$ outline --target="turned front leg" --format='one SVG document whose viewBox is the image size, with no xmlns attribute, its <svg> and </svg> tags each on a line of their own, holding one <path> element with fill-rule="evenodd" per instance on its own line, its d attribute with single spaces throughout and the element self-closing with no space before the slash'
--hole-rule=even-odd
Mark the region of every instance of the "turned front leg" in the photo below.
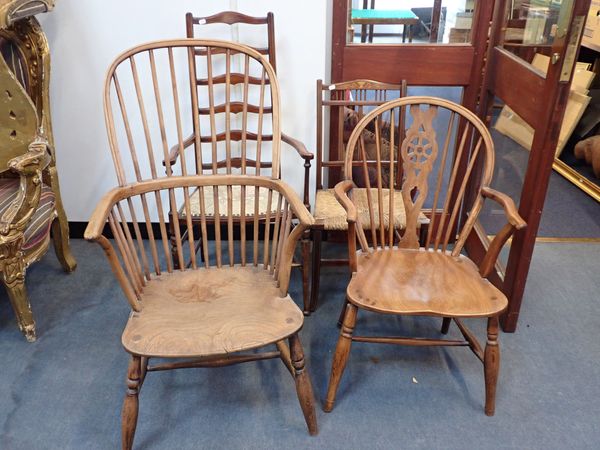
<svg viewBox="0 0 600 450">
<path fill-rule="evenodd" d="M 498 341 L 498 317 L 492 317 L 488 319 L 487 332 L 487 340 L 484 355 L 484 370 L 486 397 L 485 406 L 485 414 L 489 416 L 493 416 L 495 411 L 495 404 L 496 390 L 500 361 L 500 351 Z"/>
<path fill-rule="evenodd" d="M 139 406 L 139 395 L 141 364 L 141 357 L 132 355 L 132 358 L 129 364 L 126 384 L 127 388 L 122 411 L 122 449 L 127 450 L 132 449 L 137 422 Z"/>
<path fill-rule="evenodd" d="M 304 353 L 298 335 L 294 334 L 289 339 L 292 363 L 294 370 L 294 374 L 298 398 L 301 406 L 310 435 L 316 435 L 318 431 L 314 401 L 314 396 L 309 376 L 305 368 Z"/>
<path fill-rule="evenodd" d="M 357 312 L 357 307 L 349 302 L 346 307 L 343 323 L 337 344 L 334 356 L 333 361 L 330 379 L 326 400 L 323 408 L 325 412 L 330 412 L 333 408 L 335 401 L 337 390 L 347 363 L 350 351 L 352 340 L 352 336 L 356 322 Z"/>
</svg>

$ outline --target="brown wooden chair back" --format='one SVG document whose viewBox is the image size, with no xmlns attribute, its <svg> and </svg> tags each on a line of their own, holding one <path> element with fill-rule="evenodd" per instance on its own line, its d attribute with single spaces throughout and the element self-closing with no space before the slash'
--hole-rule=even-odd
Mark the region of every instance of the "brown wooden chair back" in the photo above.
<svg viewBox="0 0 600 450">
<path fill-rule="evenodd" d="M 277 280 L 282 297 L 287 295 L 292 259 L 297 240 L 314 220 L 293 190 L 282 181 L 256 176 L 215 175 L 207 176 L 168 177 L 136 183 L 126 187 L 116 188 L 104 197 L 90 220 L 86 233 L 86 239 L 97 240 L 106 250 L 116 275 L 132 308 L 137 311 L 144 307 L 139 301 L 147 282 L 155 278 L 178 270 L 242 266 L 253 266 L 267 271 Z M 185 222 L 176 224 L 175 233 L 179 269 L 175 268 L 171 257 L 170 242 L 166 224 L 170 201 L 177 210 L 190 208 L 190 191 L 200 190 L 202 199 L 205 190 L 211 190 L 215 197 L 216 216 L 215 239 L 210 242 L 207 230 L 205 204 L 201 201 L 200 226 L 193 224 L 189 213 Z M 267 224 L 273 219 L 273 227 L 264 227 L 256 214 L 248 219 L 243 210 L 256 210 L 261 197 L 267 199 Z M 115 250 L 108 239 L 101 234 L 107 219 L 114 239 Z M 237 209 L 233 207 L 233 195 L 239 195 L 242 201 Z M 199 242 L 202 248 L 202 255 L 196 255 Z M 153 228 L 152 221 L 159 221 L 158 229 Z M 299 225 L 292 227 L 292 217 Z M 221 235 L 221 223 L 226 231 Z M 219 211 L 220 203 L 224 203 L 223 210 Z"/>
<path fill-rule="evenodd" d="M 262 175 L 278 178 L 280 171 L 279 89 L 274 70 L 265 57 L 247 46 L 226 41 L 181 39 L 153 42 L 135 47 L 121 54 L 109 68 L 105 84 L 105 114 L 110 143 L 119 183 L 123 185 L 132 181 L 125 175 L 134 173 L 136 181 L 158 178 L 166 171 L 166 175 L 211 174 L 223 173 L 227 174 Z"/>
<path fill-rule="evenodd" d="M 276 72 L 275 28 L 274 27 L 274 16 L 272 12 L 268 12 L 266 17 L 255 17 L 232 11 L 224 11 L 211 16 L 199 17 L 194 17 L 192 13 L 186 13 L 186 34 L 188 38 L 196 38 L 194 31 L 195 26 L 202 26 L 214 24 L 225 24 L 230 25 L 241 24 L 261 26 L 266 26 L 267 36 L 267 43 L 266 47 L 252 47 L 261 54 L 268 58 L 269 62 Z"/>
<path fill-rule="evenodd" d="M 365 115 L 355 128 L 348 142 L 344 171 L 345 180 L 353 180 L 353 167 L 363 172 L 368 194 L 369 214 L 371 225 L 367 235 L 357 221 L 357 236 L 363 251 L 397 245 L 401 248 L 419 249 L 419 215 L 424 212 L 430 219 L 424 247 L 437 251 L 451 251 L 453 255 L 459 255 L 484 203 L 480 188 L 488 186 L 493 173 L 494 157 L 493 143 L 489 131 L 477 116 L 462 106 L 446 100 L 432 97 L 407 97 L 388 102 Z M 388 221 L 384 215 L 394 216 L 394 195 L 402 195 L 406 218 L 406 230 L 400 238 L 394 227 L 385 227 Z M 374 157 L 366 155 L 362 131 L 369 126 L 373 127 L 376 139 L 376 151 Z M 477 196 L 468 212 L 464 211 L 466 186 L 468 182 L 476 183 Z M 389 121 L 392 125 L 386 140 L 382 128 L 384 115 L 389 115 Z M 384 213 L 383 191 L 389 188 L 389 206 Z"/>
<path fill-rule="evenodd" d="M 358 122 L 365 114 L 386 102 L 395 98 L 406 96 L 407 83 L 397 84 L 391 84 L 368 80 L 355 80 L 326 85 L 320 78 L 317 82 L 317 97 L 316 186 L 317 190 L 332 187 L 341 179 L 341 174 L 344 163 L 345 148 L 351 133 Z M 329 145 L 325 146 L 325 128 L 329 122 Z"/>
</svg>

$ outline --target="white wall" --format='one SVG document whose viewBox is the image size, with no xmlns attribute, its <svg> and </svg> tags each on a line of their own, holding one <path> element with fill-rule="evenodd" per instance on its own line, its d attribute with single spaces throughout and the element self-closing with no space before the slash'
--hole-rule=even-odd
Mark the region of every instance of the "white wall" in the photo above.
<svg viewBox="0 0 600 450">
<path fill-rule="evenodd" d="M 236 10 L 250 15 L 263 16 L 270 10 L 275 16 L 278 77 L 281 85 L 282 128 L 286 133 L 303 141 L 310 149 L 314 148 L 315 134 L 315 79 L 329 77 L 328 45 L 327 16 L 328 2 L 321 0 L 305 0 L 301 2 L 274 0 L 169 0 L 59 0 L 53 12 L 39 17 L 50 44 L 52 56 L 51 103 L 62 197 L 70 221 L 87 221 L 93 209 L 103 194 L 117 184 L 107 141 L 102 108 L 102 94 L 105 72 L 112 60 L 124 50 L 142 42 L 160 39 L 185 37 L 185 13 L 189 11 L 197 15 L 208 15 L 225 10 Z M 288 152 L 282 159 L 284 178 L 301 193 L 303 177 L 302 161 L 295 155 Z M 235 30 L 210 31 L 213 38 L 228 39 L 237 36 Z"/>
</svg>

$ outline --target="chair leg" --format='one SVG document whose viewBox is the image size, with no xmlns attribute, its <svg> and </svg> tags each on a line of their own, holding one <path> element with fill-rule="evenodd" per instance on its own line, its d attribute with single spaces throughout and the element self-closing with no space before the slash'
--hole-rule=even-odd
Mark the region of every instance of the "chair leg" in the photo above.
<svg viewBox="0 0 600 450">
<path fill-rule="evenodd" d="M 496 390 L 500 361 L 500 351 L 498 341 L 498 317 L 492 317 L 488 319 L 487 332 L 487 340 L 484 355 L 484 372 L 486 396 L 485 405 L 485 414 L 489 416 L 493 416 L 495 411 L 495 404 Z"/>
<path fill-rule="evenodd" d="M 68 221 L 61 199 L 56 167 L 52 165 L 49 170 L 50 177 L 50 181 L 55 197 L 55 208 L 57 215 L 51 226 L 52 237 L 56 256 L 63 268 L 67 272 L 71 272 L 75 270 L 77 266 L 76 261 L 72 254 L 69 244 L 69 230 Z"/>
<path fill-rule="evenodd" d="M 335 351 L 327 394 L 326 400 L 323 408 L 325 412 L 331 412 L 333 408 L 338 387 L 346 365 L 350 351 L 353 333 L 356 321 L 357 313 L 357 307 L 349 302 L 345 314 L 343 324 Z"/>
<path fill-rule="evenodd" d="M 312 266 L 312 271 L 310 295 L 310 305 L 305 305 L 304 315 L 308 315 L 316 310 L 318 300 L 320 280 L 321 260 L 322 232 L 321 230 L 313 230 Z"/>
<path fill-rule="evenodd" d="M 313 391 L 308 373 L 305 369 L 304 353 L 297 333 L 289 337 L 291 356 L 297 393 L 308 429 L 310 435 L 316 435 L 318 431 Z"/>
<path fill-rule="evenodd" d="M 344 300 L 343 308 L 341 309 L 337 324 L 338 328 L 341 328 L 342 326 L 348 303 L 347 299 Z"/>
<path fill-rule="evenodd" d="M 180 269 L 179 264 L 179 260 L 177 248 L 177 240 L 175 234 L 175 227 L 172 215 L 174 214 L 170 211 L 167 218 L 169 218 L 168 229 L 169 238 L 171 249 L 171 256 L 173 264 L 173 269 Z"/>
<path fill-rule="evenodd" d="M 141 365 L 141 357 L 132 355 L 132 358 L 129 364 L 127 378 L 127 389 L 122 411 L 122 448 L 128 450 L 132 449 L 135 432 L 137 423 L 139 406 L 139 401 L 138 397 L 139 393 Z"/>
<path fill-rule="evenodd" d="M 450 324 L 451 324 L 451 318 L 447 317 L 444 317 L 443 320 L 441 329 L 441 333 L 445 335 L 446 334 L 448 333 Z"/>
<path fill-rule="evenodd" d="M 34 342 L 36 339 L 35 324 L 30 304 L 25 285 L 25 265 L 21 255 L 7 256 L 2 276 L 2 281 L 4 282 L 11 304 L 16 316 L 19 328 L 29 342 Z"/>
<path fill-rule="evenodd" d="M 286 367 L 294 377 L 295 375 L 295 371 L 292 362 L 289 348 L 283 340 L 276 342 L 276 346 L 280 353 L 280 358 Z"/>
<path fill-rule="evenodd" d="M 303 295 L 303 299 L 304 309 L 310 308 L 310 266 L 309 262 L 310 258 L 310 241 L 309 237 L 310 232 L 306 231 L 301 241 L 301 265 L 302 277 Z"/>
<path fill-rule="evenodd" d="M 69 231 L 67 219 L 62 211 L 62 218 L 60 211 L 57 218 L 53 221 L 51 230 L 54 248 L 57 258 L 65 271 L 69 273 L 74 271 L 77 267 L 77 263 L 71 251 L 69 244 Z"/>
</svg>

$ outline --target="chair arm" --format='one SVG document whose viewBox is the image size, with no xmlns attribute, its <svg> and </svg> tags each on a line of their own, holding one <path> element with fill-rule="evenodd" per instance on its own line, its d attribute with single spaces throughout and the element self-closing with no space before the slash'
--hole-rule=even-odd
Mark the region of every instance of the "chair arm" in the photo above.
<svg viewBox="0 0 600 450">
<path fill-rule="evenodd" d="M 484 197 L 495 201 L 503 207 L 505 215 L 509 223 L 515 227 L 515 229 L 519 230 L 525 227 L 526 223 L 522 217 L 519 214 L 513 200 L 507 195 L 488 187 L 482 187 L 481 192 Z"/>
<path fill-rule="evenodd" d="M 344 208 L 346 210 L 347 218 L 348 223 L 355 223 L 358 219 L 358 215 L 356 207 L 352 201 L 347 195 L 350 190 L 356 187 L 355 183 L 350 180 L 346 180 L 338 183 L 334 188 L 334 194 L 336 198 Z"/>
<path fill-rule="evenodd" d="M 479 266 L 479 272 L 482 277 L 488 277 L 492 271 L 496 263 L 499 254 L 503 246 L 516 230 L 520 230 L 526 227 L 526 223 L 523 218 L 519 215 L 516 207 L 512 199 L 506 195 L 491 188 L 484 186 L 481 190 L 483 197 L 491 199 L 497 202 L 503 207 L 507 222 L 501 230 L 496 235 L 491 242 L 485 255 Z"/>
<path fill-rule="evenodd" d="M 8 168 L 20 175 L 20 189 L 18 194 L 0 218 L 0 234 L 7 235 L 12 231 L 23 232 L 29 220 L 36 210 L 40 199 L 42 184 L 42 172 L 51 163 L 51 157 L 48 144 L 45 139 L 39 137 L 30 144 L 26 153 L 12 159 L 8 163 Z"/>
<path fill-rule="evenodd" d="M 187 188 L 234 185 L 253 186 L 274 189 L 281 193 L 287 200 L 299 221 L 304 225 L 309 226 L 314 224 L 314 219 L 293 189 L 283 181 L 260 176 L 240 175 L 190 175 L 186 176 L 174 176 L 138 182 L 115 188 L 104 195 L 96 207 L 88 223 L 84 236 L 85 240 L 96 240 L 100 237 L 111 210 L 121 200 L 151 192 L 179 188 Z"/>
<path fill-rule="evenodd" d="M 170 165 L 176 164 L 179 155 L 179 151 L 180 145 L 179 146 L 179 142 L 170 148 L 169 153 L 169 161 Z M 189 147 L 194 143 L 196 135 L 192 134 L 186 138 L 183 142 L 183 151 Z M 166 161 L 163 160 L 163 165 L 166 166 Z"/>
<path fill-rule="evenodd" d="M 314 154 L 308 151 L 306 147 L 302 142 L 287 135 L 281 132 L 281 137 L 282 141 L 294 148 L 301 158 L 308 161 L 314 159 Z"/>
<path fill-rule="evenodd" d="M 304 203 L 308 209 L 310 207 L 309 195 L 310 189 L 310 176 L 311 162 L 314 158 L 314 154 L 308 151 L 305 146 L 302 142 L 282 133 L 281 138 L 283 142 L 291 146 L 304 160 L 304 165 L 305 171 L 304 175 L 303 198 Z"/>
</svg>

